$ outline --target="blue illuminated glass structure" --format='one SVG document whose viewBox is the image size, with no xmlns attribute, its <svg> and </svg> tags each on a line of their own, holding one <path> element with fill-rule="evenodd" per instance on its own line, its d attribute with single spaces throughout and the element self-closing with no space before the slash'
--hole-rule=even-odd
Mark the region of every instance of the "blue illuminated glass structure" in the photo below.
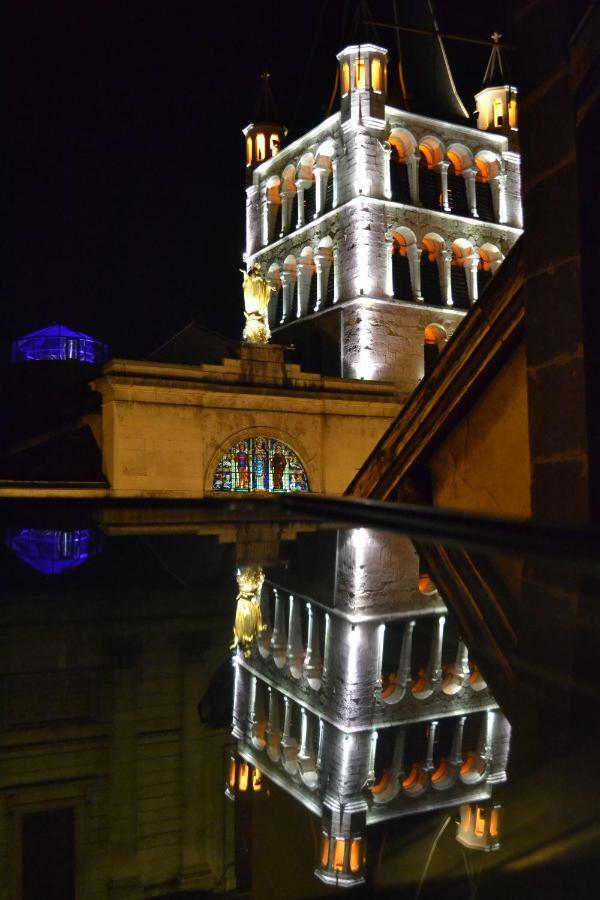
<svg viewBox="0 0 600 900">
<path fill-rule="evenodd" d="M 97 364 L 103 364 L 108 358 L 108 348 L 106 344 L 86 334 L 74 331 L 63 325 L 53 324 L 43 329 L 28 334 L 18 339 L 12 343 L 11 358 L 12 363 L 37 361 L 58 360 L 73 360 L 86 363 Z"/>
<path fill-rule="evenodd" d="M 67 530 L 24 528 L 22 529 L 6 529 L 6 544 L 27 565 L 46 575 L 56 575 L 85 563 L 90 558 L 100 553 L 102 548 L 102 535 L 90 529 Z"/>
</svg>

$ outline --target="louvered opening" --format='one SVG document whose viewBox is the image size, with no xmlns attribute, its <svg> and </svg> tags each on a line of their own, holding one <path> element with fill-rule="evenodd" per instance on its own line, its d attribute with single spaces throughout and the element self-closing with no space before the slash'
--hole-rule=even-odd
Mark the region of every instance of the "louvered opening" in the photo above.
<svg viewBox="0 0 600 900">
<path fill-rule="evenodd" d="M 443 305 L 441 290 L 438 264 L 436 260 L 430 261 L 426 251 L 424 249 L 421 259 L 421 291 L 426 304 L 439 306 Z"/>
<path fill-rule="evenodd" d="M 465 269 L 461 266 L 452 265 L 451 270 L 451 276 L 452 298 L 455 307 L 459 309 L 468 309 L 470 304 Z"/>
<path fill-rule="evenodd" d="M 412 289 L 410 275 L 409 262 L 407 256 L 401 256 L 395 245 L 393 250 L 392 261 L 393 294 L 394 298 L 408 301 L 412 300 Z"/>
<path fill-rule="evenodd" d="M 490 183 L 477 181 L 476 184 L 476 197 L 477 209 L 480 219 L 491 222 L 495 221 L 491 188 Z"/>
<path fill-rule="evenodd" d="M 420 200 L 423 207 L 431 209 L 440 209 L 442 205 L 441 192 L 441 184 L 439 174 L 429 169 L 424 164 L 419 166 L 419 180 Z"/>
<path fill-rule="evenodd" d="M 452 164 L 448 171 L 448 200 L 451 211 L 457 215 L 466 216 L 470 215 L 467 202 L 465 179 L 461 175 L 457 175 Z"/>
<path fill-rule="evenodd" d="M 487 271 L 480 267 L 477 271 L 478 292 L 478 296 L 481 297 L 482 293 L 492 277 L 492 273 L 489 269 Z"/>
<path fill-rule="evenodd" d="M 400 161 L 392 154 L 390 165 L 390 175 L 392 200 L 407 204 L 411 204 L 408 173 L 408 168 L 406 164 Z"/>
<path fill-rule="evenodd" d="M 327 178 L 326 187 L 324 208 L 324 212 L 327 212 L 333 209 L 333 197 L 334 191 L 333 178 L 333 174 L 329 173 Z"/>
</svg>

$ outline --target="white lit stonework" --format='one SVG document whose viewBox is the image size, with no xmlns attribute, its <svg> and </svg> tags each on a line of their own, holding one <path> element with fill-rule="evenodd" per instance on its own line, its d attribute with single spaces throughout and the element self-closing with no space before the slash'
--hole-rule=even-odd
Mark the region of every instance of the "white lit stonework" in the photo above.
<svg viewBox="0 0 600 900">
<path fill-rule="evenodd" d="M 252 186 L 248 187 L 246 265 L 259 262 L 264 272 L 272 272 L 277 287 L 280 273 L 293 270 L 297 277 L 284 276 L 280 292 L 273 292 L 270 316 L 275 340 L 297 344 L 339 331 L 336 370 L 327 373 L 369 379 L 391 379 L 408 394 L 422 377 L 423 329 L 434 322 L 451 334 L 470 304 L 477 300 L 481 270 L 493 274 L 521 232 L 519 157 L 513 146 L 514 135 L 453 124 L 386 106 L 383 74 L 377 92 L 372 86 L 379 60 L 384 73 L 386 51 L 368 44 L 340 52 L 341 110 L 255 169 Z M 394 290 L 392 246 L 398 238 L 408 262 L 410 284 Z M 428 285 L 422 277 L 423 266 L 435 258 L 442 302 L 428 302 Z M 317 259 L 324 240 L 331 249 L 332 264 L 326 278 L 318 274 Z M 459 298 L 452 267 L 465 268 L 466 295 Z M 311 273 L 306 266 L 297 282 L 298 262 L 312 257 L 312 276 L 319 284 L 307 289 Z M 314 327 L 312 338 L 301 336 L 298 320 L 310 319 Z M 422 179 L 436 185 L 435 210 Z M 400 165 L 406 187 L 400 192 L 393 176 Z M 421 161 L 425 157 L 431 165 L 425 177 Z M 468 253 L 457 252 L 457 240 L 463 243 Z M 344 93 L 345 64 L 350 80 Z M 362 308 L 379 312 L 361 316 Z M 364 77 L 364 86 L 359 90 L 356 80 Z M 298 303 L 298 284 L 304 293 Z"/>
</svg>

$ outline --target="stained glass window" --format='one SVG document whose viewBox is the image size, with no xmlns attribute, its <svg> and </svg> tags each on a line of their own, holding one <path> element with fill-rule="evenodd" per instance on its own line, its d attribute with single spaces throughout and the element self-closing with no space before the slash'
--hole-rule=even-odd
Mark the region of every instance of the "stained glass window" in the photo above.
<svg viewBox="0 0 600 900">
<path fill-rule="evenodd" d="M 221 459 L 217 467 L 213 482 L 213 491 L 256 492 L 289 492 L 309 490 L 307 475 L 296 453 L 284 443 L 273 438 L 259 436 L 245 439 L 232 447 Z"/>
</svg>

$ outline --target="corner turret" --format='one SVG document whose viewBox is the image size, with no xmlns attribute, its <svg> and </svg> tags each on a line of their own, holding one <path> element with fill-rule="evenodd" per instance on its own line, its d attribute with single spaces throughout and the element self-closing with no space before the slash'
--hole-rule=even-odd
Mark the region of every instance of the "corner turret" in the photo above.
<svg viewBox="0 0 600 900">
<path fill-rule="evenodd" d="M 385 109 L 387 94 L 387 65 L 388 55 L 385 49 L 372 44 L 362 44 L 347 47 L 337 55 L 340 67 L 339 78 L 340 82 L 341 112 L 342 125 L 352 120 L 362 122 L 365 126 L 379 129 L 385 127 Z"/>
<path fill-rule="evenodd" d="M 513 142 L 518 129 L 517 112 L 517 88 L 509 82 L 507 68 L 503 59 L 499 33 L 495 32 L 492 35 L 492 49 L 483 80 L 483 89 L 475 95 L 477 118 L 477 126 L 480 130 L 504 134 Z"/>
</svg>

